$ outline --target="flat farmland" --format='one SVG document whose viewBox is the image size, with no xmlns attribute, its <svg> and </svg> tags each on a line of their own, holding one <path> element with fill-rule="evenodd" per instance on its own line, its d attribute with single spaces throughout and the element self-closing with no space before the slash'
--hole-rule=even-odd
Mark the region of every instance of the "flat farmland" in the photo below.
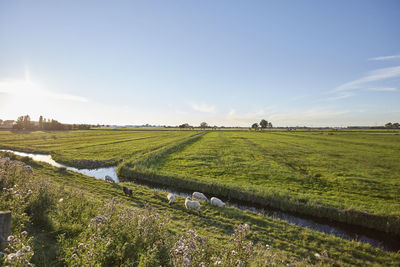
<svg viewBox="0 0 400 267">
<path fill-rule="evenodd" d="M 0 145 L 4 148 L 11 148 L 22 151 L 32 151 L 49 153 L 58 161 L 78 167 L 91 167 L 89 166 L 81 166 L 80 162 L 89 160 L 94 161 L 99 161 L 101 165 L 114 165 L 125 159 L 132 158 L 143 153 L 159 148 L 165 145 L 188 137 L 196 133 L 192 131 L 162 131 L 140 130 L 92 130 L 90 131 L 66 131 L 44 132 L 40 131 L 24 133 L 0 132 Z"/>
<path fill-rule="evenodd" d="M 168 155 L 158 168 L 163 171 L 187 177 L 195 177 L 205 180 L 234 184 L 245 190 L 251 188 L 258 191 L 276 191 L 310 201 L 346 208 L 358 209 L 380 214 L 400 215 L 400 136 L 388 133 L 377 134 L 371 133 L 336 133 L 332 135 L 325 133 L 295 133 L 213 132 L 203 136 L 201 140 L 185 148 L 180 152 Z"/>
<path fill-rule="evenodd" d="M 165 153 L 150 165 L 145 165 L 154 173 L 150 177 L 156 182 L 166 180 L 165 177 L 176 177 L 176 186 L 189 185 L 185 187 L 197 185 L 196 189 L 207 191 L 226 197 L 258 203 L 296 212 L 332 219 L 386 231 L 399 233 L 400 211 L 400 137 L 397 132 L 349 131 L 344 132 L 316 131 L 305 132 L 267 131 L 262 132 L 236 131 L 212 131 L 202 136 L 195 142 L 182 146 L 171 153 Z"/>
<path fill-rule="evenodd" d="M 400 135 L 394 131 L 321 131 L 317 130 L 292 132 L 274 130 L 272 131 L 255 131 L 242 130 L 238 131 L 148 130 L 102 130 L 16 133 L 4 131 L 0 133 L 0 147 L 23 151 L 33 151 L 51 154 L 58 161 L 71 166 L 90 168 L 103 166 L 118 165 L 118 174 L 122 180 L 136 179 L 194 191 L 200 191 L 218 196 L 225 200 L 234 199 L 290 211 L 367 227 L 400 235 Z"/>
</svg>

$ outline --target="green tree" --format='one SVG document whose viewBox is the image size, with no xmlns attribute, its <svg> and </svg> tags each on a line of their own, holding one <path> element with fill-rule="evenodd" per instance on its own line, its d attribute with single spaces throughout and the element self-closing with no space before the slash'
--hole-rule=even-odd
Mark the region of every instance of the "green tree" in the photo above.
<svg viewBox="0 0 400 267">
<path fill-rule="evenodd" d="M 264 129 L 268 127 L 268 121 L 264 119 L 262 119 L 259 124 L 262 129 Z"/>
<path fill-rule="evenodd" d="M 393 124 L 390 122 L 384 125 L 386 126 L 384 127 L 389 128 L 393 128 Z"/>
<path fill-rule="evenodd" d="M 29 115 L 25 115 L 23 118 L 23 122 L 24 128 L 26 130 L 33 128 L 31 127 L 31 123 L 30 116 Z"/>
<path fill-rule="evenodd" d="M 200 128 L 204 129 L 208 127 L 208 124 L 206 122 L 203 122 L 200 124 Z"/>
<path fill-rule="evenodd" d="M 39 128 L 42 129 L 43 129 L 43 116 L 40 116 L 39 119 Z"/>
<path fill-rule="evenodd" d="M 271 122 L 268 122 L 268 128 L 273 128 L 273 126 Z"/>
<path fill-rule="evenodd" d="M 259 126 L 258 123 L 253 123 L 255 124 L 252 124 L 251 128 L 254 128 L 252 129 L 257 130 Z"/>
<path fill-rule="evenodd" d="M 15 128 L 21 130 L 24 128 L 24 116 L 19 116 L 16 122 Z"/>
</svg>

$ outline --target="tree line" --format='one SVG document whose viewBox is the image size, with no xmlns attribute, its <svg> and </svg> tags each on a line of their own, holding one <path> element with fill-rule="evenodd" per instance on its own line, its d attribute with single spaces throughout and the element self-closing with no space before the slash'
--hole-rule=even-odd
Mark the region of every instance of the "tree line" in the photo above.
<svg viewBox="0 0 400 267">
<path fill-rule="evenodd" d="M 205 122 L 201 122 L 199 126 L 192 126 L 187 123 L 184 123 L 178 126 L 181 129 L 191 129 L 198 128 L 203 129 L 210 128 L 214 129 L 221 128 L 226 128 L 223 126 L 219 127 L 215 126 L 210 126 Z M 263 118 L 260 122 L 260 123 L 253 123 L 250 129 L 258 130 L 259 129 L 273 128 L 273 127 L 272 123 L 264 119 Z"/>
<path fill-rule="evenodd" d="M 399 129 L 400 128 L 400 124 L 398 123 L 393 123 L 389 122 L 385 124 L 385 128 L 395 129 Z"/>
<path fill-rule="evenodd" d="M 61 123 L 56 120 L 43 118 L 43 116 L 40 116 L 38 122 L 31 121 L 31 119 L 29 115 L 24 115 L 26 116 L 19 116 L 12 128 L 16 130 L 87 130 L 91 128 L 91 125 L 87 124 L 65 124 Z"/>
</svg>

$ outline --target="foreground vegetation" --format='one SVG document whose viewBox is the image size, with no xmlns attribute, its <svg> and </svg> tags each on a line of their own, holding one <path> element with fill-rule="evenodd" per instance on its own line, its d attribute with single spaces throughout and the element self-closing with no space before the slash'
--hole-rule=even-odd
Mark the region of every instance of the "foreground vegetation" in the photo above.
<svg viewBox="0 0 400 267">
<path fill-rule="evenodd" d="M 235 208 L 216 208 L 204 203 L 201 214 L 185 211 L 183 198 L 177 197 L 176 204 L 168 205 L 165 193 L 159 193 L 141 186 L 129 185 L 134 191 L 134 197 L 130 198 L 122 194 L 121 185 L 109 183 L 68 171 L 55 169 L 45 164 L 33 162 L 27 158 L 22 158 L 23 163 L 16 161 L 0 161 L 1 178 L 0 210 L 12 210 L 14 220 L 11 244 L 3 258 L 15 266 L 25 265 L 29 262 L 42 266 L 53 265 L 88 265 L 115 266 L 119 265 L 150 266 L 212 266 L 235 266 L 241 263 L 245 266 L 258 266 L 287 264 L 306 265 L 316 264 L 339 265 L 369 265 L 374 264 L 395 265 L 400 263 L 400 255 L 373 248 L 369 245 L 351 241 L 346 241 L 333 236 L 320 233 L 261 216 L 250 212 L 243 212 Z M 34 174 L 29 174 L 24 167 L 25 163 L 34 167 Z"/>
</svg>

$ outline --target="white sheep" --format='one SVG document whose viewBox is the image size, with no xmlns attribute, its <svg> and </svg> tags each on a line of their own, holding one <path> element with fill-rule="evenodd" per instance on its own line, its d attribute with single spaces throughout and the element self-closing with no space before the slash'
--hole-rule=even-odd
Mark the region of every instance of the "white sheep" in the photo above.
<svg viewBox="0 0 400 267">
<path fill-rule="evenodd" d="M 207 197 L 202 193 L 198 192 L 194 192 L 192 195 L 192 199 L 193 199 L 201 201 L 208 201 Z"/>
<path fill-rule="evenodd" d="M 105 177 L 105 181 L 113 183 L 114 183 L 116 182 L 112 179 L 113 178 L 107 175 Z"/>
<path fill-rule="evenodd" d="M 167 196 L 167 198 L 169 202 L 167 203 L 171 204 L 174 203 L 175 199 L 175 195 L 173 193 L 169 193 Z"/>
<path fill-rule="evenodd" d="M 212 197 L 210 201 L 212 203 L 210 204 L 214 206 L 221 207 L 219 208 L 225 207 L 226 204 L 222 201 L 219 199 L 215 197 Z"/>
<path fill-rule="evenodd" d="M 187 197 L 185 200 L 185 206 L 187 210 L 192 209 L 196 210 L 196 211 L 200 212 L 200 202 L 198 201 L 193 201 L 189 199 L 191 198 Z"/>
</svg>

